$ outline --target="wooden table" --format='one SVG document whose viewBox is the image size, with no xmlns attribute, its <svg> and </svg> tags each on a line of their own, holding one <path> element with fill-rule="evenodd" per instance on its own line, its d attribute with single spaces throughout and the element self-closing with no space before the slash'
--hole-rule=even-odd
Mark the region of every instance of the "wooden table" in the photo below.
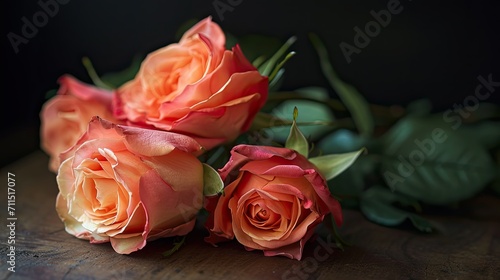
<svg viewBox="0 0 500 280">
<path fill-rule="evenodd" d="M 484 194 L 462 204 L 460 210 L 444 212 L 428 217 L 440 231 L 433 234 L 422 234 L 410 229 L 387 228 L 370 223 L 358 211 L 344 210 L 345 223 L 341 231 L 344 238 L 353 245 L 344 251 L 326 246 L 327 240 L 321 244 L 317 242 L 309 243 L 301 262 L 281 257 L 265 257 L 258 251 L 248 252 L 235 242 L 226 243 L 217 248 L 203 242 L 204 229 L 199 227 L 187 237 L 185 245 L 173 255 L 167 258 L 161 253 L 171 248 L 173 239 L 169 238 L 151 242 L 141 251 L 128 255 L 120 255 L 114 252 L 109 244 L 92 245 L 67 234 L 55 211 L 54 206 L 57 190 L 55 175 L 47 171 L 47 156 L 41 152 L 36 152 L 2 169 L 4 187 L 0 217 L 7 225 L 7 172 L 15 173 L 16 177 L 16 253 L 15 273 L 9 272 L 5 259 L 9 252 L 7 244 L 9 232 L 6 226 L 0 231 L 2 238 L 0 279 L 240 279 L 458 279 L 500 279 L 500 198 Z"/>
</svg>

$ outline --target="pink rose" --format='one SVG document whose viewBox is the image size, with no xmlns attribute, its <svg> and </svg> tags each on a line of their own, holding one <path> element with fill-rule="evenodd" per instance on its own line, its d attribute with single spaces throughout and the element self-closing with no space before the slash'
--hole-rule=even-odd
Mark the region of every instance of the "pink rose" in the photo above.
<svg viewBox="0 0 500 280">
<path fill-rule="evenodd" d="M 67 232 L 79 238 L 88 240 L 92 243 L 110 242 L 115 251 L 122 254 L 127 254 L 143 248 L 148 241 L 163 237 L 187 235 L 193 228 L 197 212 L 201 207 L 203 187 L 203 168 L 201 162 L 194 156 L 201 152 L 201 146 L 189 137 L 168 132 L 117 125 L 96 117 L 91 120 L 87 131 L 72 148 L 61 155 L 62 162 L 57 177 L 57 181 L 60 192 L 57 198 L 56 209 L 65 226 Z"/>
<path fill-rule="evenodd" d="M 246 59 L 238 46 L 231 50 L 225 50 L 225 37 L 219 26 L 206 18 L 187 31 L 178 43 L 169 45 L 148 55 L 135 78 L 118 89 L 114 98 L 114 113 L 117 118 L 128 121 L 131 125 L 148 127 L 175 132 L 191 136 L 207 149 L 234 139 L 249 128 L 254 117 L 264 104 L 268 93 L 268 78 L 260 75 L 256 68 Z"/>
<path fill-rule="evenodd" d="M 81 82 L 69 75 L 65 75 L 59 79 L 60 87 L 56 96 L 45 103 L 41 112 L 41 147 L 50 156 L 49 169 L 55 173 L 60 166 L 59 154 L 73 146 L 81 135 L 84 133 L 91 118 L 96 115 L 111 121 L 115 121 L 111 109 L 112 92 L 106 90 L 97 88 Z"/>
<path fill-rule="evenodd" d="M 207 197 L 206 209 L 211 213 L 206 223 L 211 235 L 205 239 L 212 244 L 235 238 L 249 250 L 263 250 L 266 256 L 282 255 L 294 259 L 300 260 L 302 256 L 303 246 L 312 235 L 316 226 L 321 223 L 326 214 L 331 213 L 339 226 L 342 222 L 341 205 L 331 196 L 325 180 L 314 165 L 296 151 L 284 148 L 261 146 L 240 145 L 233 148 L 230 160 L 220 171 L 221 178 L 226 182 L 223 194 L 219 197 Z"/>
</svg>

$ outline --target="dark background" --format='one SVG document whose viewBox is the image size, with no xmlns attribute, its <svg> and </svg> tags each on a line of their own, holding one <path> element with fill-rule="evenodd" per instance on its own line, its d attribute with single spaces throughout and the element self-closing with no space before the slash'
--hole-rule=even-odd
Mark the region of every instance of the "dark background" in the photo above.
<svg viewBox="0 0 500 280">
<path fill-rule="evenodd" d="M 177 30 L 181 24 L 192 18 L 200 19 L 210 15 L 226 31 L 238 36 L 257 34 L 276 36 L 283 41 L 294 34 L 299 38 L 293 48 L 298 53 L 287 65 L 287 74 L 283 87 L 287 89 L 315 85 L 328 87 L 326 81 L 321 73 L 316 55 L 308 39 L 308 32 L 316 32 L 329 48 L 333 65 L 342 79 L 356 86 L 369 102 L 383 105 L 404 104 L 423 97 L 430 98 L 436 110 L 446 110 L 473 93 L 478 84 L 477 77 L 492 74 L 494 81 L 500 81 L 500 33 L 498 1 L 445 1 L 401 0 L 402 12 L 392 16 L 390 24 L 381 31 L 360 54 L 353 54 L 351 64 L 347 63 L 339 47 L 341 41 L 353 45 L 355 25 L 363 29 L 373 18 L 369 11 L 386 9 L 388 1 L 330 1 L 324 0 L 302 1 L 262 1 L 248 0 L 232 1 L 241 3 L 219 17 L 212 1 L 95 1 L 71 0 L 65 5 L 59 5 L 59 9 L 27 44 L 21 44 L 16 55 L 7 37 L 9 31 L 21 35 L 22 17 L 32 20 L 34 14 L 42 10 L 37 1 L 2 1 L 2 68 L 2 127 L 1 131 L 2 165 L 39 148 L 39 112 L 47 91 L 57 87 L 57 78 L 67 72 L 86 82 L 90 81 L 81 63 L 82 56 L 89 56 L 100 74 L 126 68 L 136 54 L 145 54 L 173 42 Z M 500 90 L 492 94 L 488 101 L 499 103 Z M 227 3 L 231 1 L 218 0 Z"/>
</svg>

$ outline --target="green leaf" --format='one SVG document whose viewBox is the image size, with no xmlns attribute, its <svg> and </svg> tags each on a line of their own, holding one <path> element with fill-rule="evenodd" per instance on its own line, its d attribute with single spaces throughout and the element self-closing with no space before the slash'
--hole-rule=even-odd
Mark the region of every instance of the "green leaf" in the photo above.
<svg viewBox="0 0 500 280">
<path fill-rule="evenodd" d="M 296 89 L 292 91 L 269 91 L 269 95 L 266 103 L 262 111 L 269 112 L 276 108 L 280 104 L 285 101 L 295 100 L 310 101 L 321 103 L 322 106 L 326 107 L 333 112 L 334 108 L 330 106 L 334 103 L 340 104 L 340 102 L 329 98 L 330 97 L 328 92 L 326 88 L 310 86 L 312 87 L 305 87 Z M 285 71 L 285 69 L 281 69 L 280 71 Z"/>
<path fill-rule="evenodd" d="M 121 86 L 125 83 L 133 79 L 139 70 L 143 60 L 143 56 L 138 55 L 133 58 L 131 65 L 125 69 L 121 71 L 110 73 L 105 74 L 101 76 L 101 80 L 106 84 L 112 86 L 113 88 L 117 88 Z"/>
<path fill-rule="evenodd" d="M 500 105 L 498 104 L 491 103 L 485 102 L 480 102 L 477 110 L 473 110 L 469 112 L 471 114 L 464 118 L 463 121 L 465 123 L 473 123 L 481 121 L 490 120 L 499 120 L 500 118 Z"/>
<path fill-rule="evenodd" d="M 172 244 L 175 245 L 170 249 L 162 254 L 165 257 L 169 257 L 174 253 L 179 250 L 181 246 L 185 243 L 186 235 L 183 235 L 180 241 L 176 241 Z"/>
<path fill-rule="evenodd" d="M 260 56 L 256 58 L 252 61 L 252 65 L 257 68 L 265 62 L 266 58 L 266 57 L 262 55 L 263 56 Z"/>
<path fill-rule="evenodd" d="M 472 139 L 464 134 L 449 128 L 443 120 L 438 118 L 419 119 L 415 118 L 405 118 L 400 121 L 388 132 L 381 138 L 382 164 L 381 174 L 390 188 L 398 192 L 414 198 L 426 203 L 437 205 L 445 205 L 455 203 L 471 197 L 485 187 L 493 178 L 495 174 L 492 160 L 486 149 L 479 144 L 476 139 Z"/>
<path fill-rule="evenodd" d="M 313 141 L 332 129 L 333 128 L 324 124 L 334 121 L 334 117 L 333 115 L 327 106 L 321 103 L 313 101 L 301 100 L 288 100 L 283 102 L 274 108 L 271 113 L 275 118 L 273 124 L 276 125 L 280 125 L 279 120 L 292 122 L 291 113 L 296 106 L 300 112 L 300 114 L 297 120 L 297 124 L 299 128 L 305 136 L 307 138 Z M 264 130 L 267 134 L 272 136 L 275 141 L 282 142 L 286 141 L 289 134 L 289 127 L 277 126 Z"/>
<path fill-rule="evenodd" d="M 328 53 L 325 47 L 319 38 L 315 34 L 311 34 L 310 38 L 318 54 L 320 61 L 320 65 L 323 73 L 332 87 L 337 93 L 351 114 L 355 124 L 361 135 L 365 136 L 369 136 L 373 133 L 374 125 L 373 117 L 371 113 L 369 105 L 362 95 L 351 85 L 344 82 L 340 79 L 330 63 Z"/>
<path fill-rule="evenodd" d="M 221 194 L 224 188 L 224 184 L 220 176 L 217 171 L 210 166 L 210 165 L 203 163 L 203 171 L 204 183 L 203 190 L 204 196 L 211 196 Z"/>
<path fill-rule="evenodd" d="M 418 202 L 399 194 L 394 193 L 387 189 L 379 186 L 376 186 L 369 189 L 362 194 L 360 201 L 360 211 L 371 221 L 386 226 L 396 226 L 401 224 L 408 219 L 419 230 L 423 232 L 430 232 L 433 230 L 433 226 L 425 219 L 413 213 L 408 212 L 391 205 L 394 203 L 399 203 L 404 206 L 412 206 L 418 209 L 419 207 Z"/>
<path fill-rule="evenodd" d="M 308 157 L 309 149 L 309 144 L 307 140 L 300 130 L 299 129 L 296 124 L 296 120 L 298 116 L 298 110 L 296 106 L 293 111 L 293 121 L 292 126 L 291 126 L 289 135 L 286 141 L 285 147 L 296 151 L 302 155 L 307 158 Z"/>
<path fill-rule="evenodd" d="M 277 65 L 281 57 L 283 57 L 292 44 L 296 41 L 296 37 L 294 36 L 293 36 L 286 41 L 281 48 L 277 50 L 272 57 L 262 65 L 258 69 L 262 76 L 269 76 L 273 71 Z"/>
<path fill-rule="evenodd" d="M 269 76 L 269 82 L 272 83 L 280 70 L 284 67 L 285 63 L 295 55 L 296 53 L 292 51 L 293 52 L 288 53 L 282 61 L 278 64 L 276 66 Z M 283 71 L 282 73 L 284 73 Z"/>
<path fill-rule="evenodd" d="M 251 130 L 259 130 L 265 128 L 269 128 L 279 126 L 289 126 L 294 122 L 290 120 L 285 120 L 271 114 L 260 112 L 258 112 L 253 121 Z"/>
<path fill-rule="evenodd" d="M 324 137 L 318 142 L 317 147 L 319 150 L 325 154 L 340 153 L 352 152 L 361 148 L 365 145 L 367 141 L 363 138 L 349 130 L 345 129 L 340 129 Z"/>
<path fill-rule="evenodd" d="M 325 178 L 327 181 L 335 177 L 351 166 L 361 153 L 365 151 L 364 147 L 358 151 L 348 153 L 340 154 L 332 154 L 308 159 L 316 166 Z"/>
<path fill-rule="evenodd" d="M 293 91 L 299 95 L 297 96 L 302 96 L 310 98 L 321 102 L 325 101 L 329 101 L 330 97 L 327 89 L 320 87 L 311 86 L 309 87 L 303 87 L 295 90 Z"/>
<path fill-rule="evenodd" d="M 284 77 L 285 69 L 281 68 L 283 69 L 279 69 L 279 70 L 276 74 L 275 78 L 269 81 L 269 91 L 270 93 L 274 92 L 279 89 L 282 83 L 283 83 Z"/>
<path fill-rule="evenodd" d="M 491 149 L 495 148 L 500 147 L 500 122 L 488 121 L 478 123 L 469 125 L 464 125 L 458 129 L 469 137 L 467 138 L 473 138 L 477 140 L 481 145 L 487 149 Z"/>
<path fill-rule="evenodd" d="M 363 157 L 360 157 L 346 170 L 334 178 L 328 181 L 328 187 L 333 196 L 338 198 L 343 207 L 357 208 L 359 204 L 359 198 L 361 195 L 365 188 L 365 179 L 368 174 L 373 174 L 376 164 L 373 157 L 367 156 Z"/>
<path fill-rule="evenodd" d="M 279 38 L 269 36 L 261 35 L 256 35 L 253 34 L 245 36 L 239 37 L 238 43 L 246 57 L 249 61 L 254 61 L 260 57 L 264 57 L 260 60 L 269 58 L 282 46 L 282 42 Z"/>
<path fill-rule="evenodd" d="M 211 167 L 216 170 L 222 168 L 227 162 L 230 156 L 230 151 L 232 146 L 225 145 L 221 145 L 206 152 L 199 157 L 200 161 L 207 164 Z M 247 139 L 249 135 L 245 133 L 240 135 L 235 141 L 235 143 L 244 144 L 248 144 Z"/>
</svg>

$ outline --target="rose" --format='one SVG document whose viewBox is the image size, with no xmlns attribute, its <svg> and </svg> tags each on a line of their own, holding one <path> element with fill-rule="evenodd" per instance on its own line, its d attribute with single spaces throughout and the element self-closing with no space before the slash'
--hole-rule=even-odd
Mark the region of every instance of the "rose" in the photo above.
<svg viewBox="0 0 500 280">
<path fill-rule="evenodd" d="M 110 242 L 115 251 L 122 254 L 127 254 L 145 247 L 147 241 L 163 237 L 186 235 L 193 229 L 197 212 L 202 207 L 203 168 L 201 163 L 194 154 L 200 154 L 201 146 L 189 137 L 168 132 L 116 125 L 96 117 L 90 121 L 88 130 L 71 149 L 61 155 L 62 161 L 57 178 L 59 192 L 55 206 L 59 216 L 64 223 L 67 232 L 79 238 L 88 240 L 92 243 Z"/>
<path fill-rule="evenodd" d="M 179 43 L 169 45 L 152 53 L 144 60 L 136 77 L 118 89 L 113 100 L 114 113 L 117 118 L 128 121 L 130 125 L 147 127 L 151 126 L 157 129 L 176 132 L 194 137 L 206 150 L 219 144 L 233 140 L 249 128 L 254 117 L 266 101 L 268 90 L 268 78 L 260 75 L 256 68 L 247 60 L 237 45 L 231 50 L 225 50 L 225 37 L 219 26 L 208 18 L 198 23 L 184 34 Z"/>
<path fill-rule="evenodd" d="M 115 121 L 111 109 L 112 92 L 91 86 L 81 82 L 66 74 L 59 79 L 60 87 L 56 96 L 45 103 L 40 113 L 41 123 L 41 147 L 46 153 L 50 155 L 49 169 L 56 172 L 60 163 L 59 154 L 74 145 L 80 136 L 84 133 L 91 118 L 96 115 L 111 121 Z"/>
<path fill-rule="evenodd" d="M 322 221 L 326 214 L 331 213 L 339 226 L 342 222 L 342 218 L 340 204 L 330 194 L 326 182 L 315 166 L 304 157 L 295 151 L 291 149 L 262 146 L 239 145 L 233 148 L 230 160 L 220 171 L 221 178 L 227 182 L 223 194 L 219 196 L 207 197 L 206 207 L 210 214 L 206 225 L 211 235 L 205 240 L 213 244 L 226 240 L 235 238 L 249 250 L 263 250 L 266 256 L 282 255 L 294 259 L 301 259 L 304 244 L 312 235 L 316 226 Z"/>
</svg>

